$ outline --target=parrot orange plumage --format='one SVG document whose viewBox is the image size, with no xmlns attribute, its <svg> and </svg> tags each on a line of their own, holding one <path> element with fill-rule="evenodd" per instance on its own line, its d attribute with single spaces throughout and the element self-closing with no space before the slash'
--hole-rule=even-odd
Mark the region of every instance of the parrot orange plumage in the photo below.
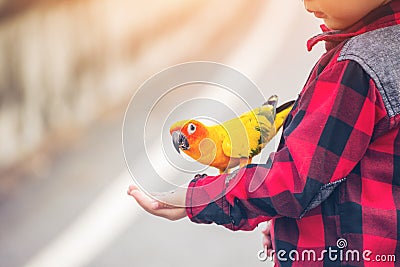
<svg viewBox="0 0 400 267">
<path fill-rule="evenodd" d="M 217 125 L 208 126 L 196 120 L 185 120 L 176 122 L 171 126 L 170 131 L 175 149 L 180 153 L 180 150 L 195 160 L 203 164 L 215 167 L 222 173 L 228 173 L 230 169 L 240 165 L 240 167 L 250 163 L 253 157 L 260 153 L 267 143 L 274 137 L 286 118 L 293 105 L 294 101 L 288 102 L 277 108 L 277 96 L 271 96 L 265 104 L 260 107 L 247 112 L 238 117 Z"/>
</svg>

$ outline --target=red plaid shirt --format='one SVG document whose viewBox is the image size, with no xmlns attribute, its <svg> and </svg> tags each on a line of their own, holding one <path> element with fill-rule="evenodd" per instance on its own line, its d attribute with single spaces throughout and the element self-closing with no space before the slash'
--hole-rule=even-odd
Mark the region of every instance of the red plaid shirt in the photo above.
<svg viewBox="0 0 400 267">
<path fill-rule="evenodd" d="M 187 195 L 187 214 L 192 221 L 198 223 L 216 223 L 233 230 L 252 230 L 261 222 L 272 220 L 273 247 L 280 255 L 275 256 L 276 263 L 283 266 L 375 266 L 380 258 L 395 254 L 400 261 L 400 115 L 389 111 L 383 92 L 365 68 L 352 59 L 339 59 L 346 43 L 355 36 L 400 24 L 400 0 L 394 1 L 376 10 L 346 31 L 330 31 L 323 27 L 324 32 L 307 42 L 309 49 L 320 40 L 326 41 L 327 51 L 314 67 L 306 84 L 286 121 L 278 150 L 271 154 L 266 164 L 250 164 L 233 175 L 224 174 L 217 176 L 200 177 L 191 181 Z M 307 250 L 313 250 L 317 258 L 308 258 Z M 400 40 L 400 30 L 396 33 L 392 40 Z M 394 54 L 400 57 L 400 47 L 396 46 Z M 395 262 L 385 262 L 382 266 L 395 266 Z M 398 92 L 400 88 L 400 80 L 394 80 Z M 400 106 L 400 99 L 395 99 L 398 111 Z M 362 258 L 363 251 L 365 255 L 371 262 Z M 333 256 L 329 258 L 329 250 Z"/>
</svg>

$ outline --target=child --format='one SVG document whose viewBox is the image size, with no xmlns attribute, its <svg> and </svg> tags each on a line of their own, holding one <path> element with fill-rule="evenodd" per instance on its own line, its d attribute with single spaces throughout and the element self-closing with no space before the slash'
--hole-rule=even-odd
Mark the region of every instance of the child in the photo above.
<svg viewBox="0 0 400 267">
<path fill-rule="evenodd" d="M 393 255 L 400 257 L 400 44 L 400 0 L 304 0 L 305 9 L 324 20 L 323 33 L 311 39 L 308 43 L 309 51 L 318 41 L 325 41 L 327 51 L 317 63 L 286 121 L 278 151 L 271 154 L 266 164 L 251 164 L 242 169 L 235 175 L 222 175 L 214 177 L 197 177 L 190 182 L 188 189 L 164 195 L 162 200 L 179 204 L 175 206 L 167 205 L 152 199 L 132 185 L 128 191 L 144 209 L 155 215 L 174 220 L 187 216 L 195 223 L 218 223 L 232 230 L 253 230 L 260 222 L 271 221 L 264 232 L 266 249 L 274 248 L 276 265 L 288 266 L 367 266 L 376 265 L 378 261 L 386 261 L 383 266 L 395 266 Z"/>
</svg>

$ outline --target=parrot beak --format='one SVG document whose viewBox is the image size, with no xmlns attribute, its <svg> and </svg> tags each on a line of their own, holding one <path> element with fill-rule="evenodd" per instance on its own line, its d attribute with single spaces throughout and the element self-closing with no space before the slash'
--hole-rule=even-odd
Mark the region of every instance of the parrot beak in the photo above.
<svg viewBox="0 0 400 267">
<path fill-rule="evenodd" d="M 180 149 L 185 150 L 190 149 L 188 141 L 185 135 L 180 131 L 175 131 L 173 132 L 172 133 L 172 138 L 173 144 L 178 153 L 180 153 Z"/>
</svg>

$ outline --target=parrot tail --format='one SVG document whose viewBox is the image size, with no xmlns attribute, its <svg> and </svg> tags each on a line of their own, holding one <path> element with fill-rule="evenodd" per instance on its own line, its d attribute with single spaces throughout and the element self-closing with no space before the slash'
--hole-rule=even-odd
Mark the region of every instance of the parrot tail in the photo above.
<svg viewBox="0 0 400 267">
<path fill-rule="evenodd" d="M 276 113 L 279 113 L 286 109 L 291 107 L 291 105 L 292 107 L 295 101 L 293 100 L 291 101 L 289 101 L 276 108 Z"/>
<path fill-rule="evenodd" d="M 278 96 L 277 95 L 274 95 L 270 96 L 268 100 L 262 105 L 264 106 L 269 105 L 273 107 L 272 112 L 273 110 L 273 118 L 275 118 L 276 114 L 276 109 L 278 100 Z"/>
<path fill-rule="evenodd" d="M 295 101 L 290 101 L 283 104 L 276 108 L 276 109 L 275 126 L 277 132 L 283 125 L 289 113 L 293 106 Z"/>
<path fill-rule="evenodd" d="M 278 100 L 278 96 L 276 95 L 272 95 L 272 96 L 268 98 L 268 99 L 263 105 L 263 106 L 266 105 L 270 105 L 274 107 L 274 109 L 276 108 Z"/>
</svg>

